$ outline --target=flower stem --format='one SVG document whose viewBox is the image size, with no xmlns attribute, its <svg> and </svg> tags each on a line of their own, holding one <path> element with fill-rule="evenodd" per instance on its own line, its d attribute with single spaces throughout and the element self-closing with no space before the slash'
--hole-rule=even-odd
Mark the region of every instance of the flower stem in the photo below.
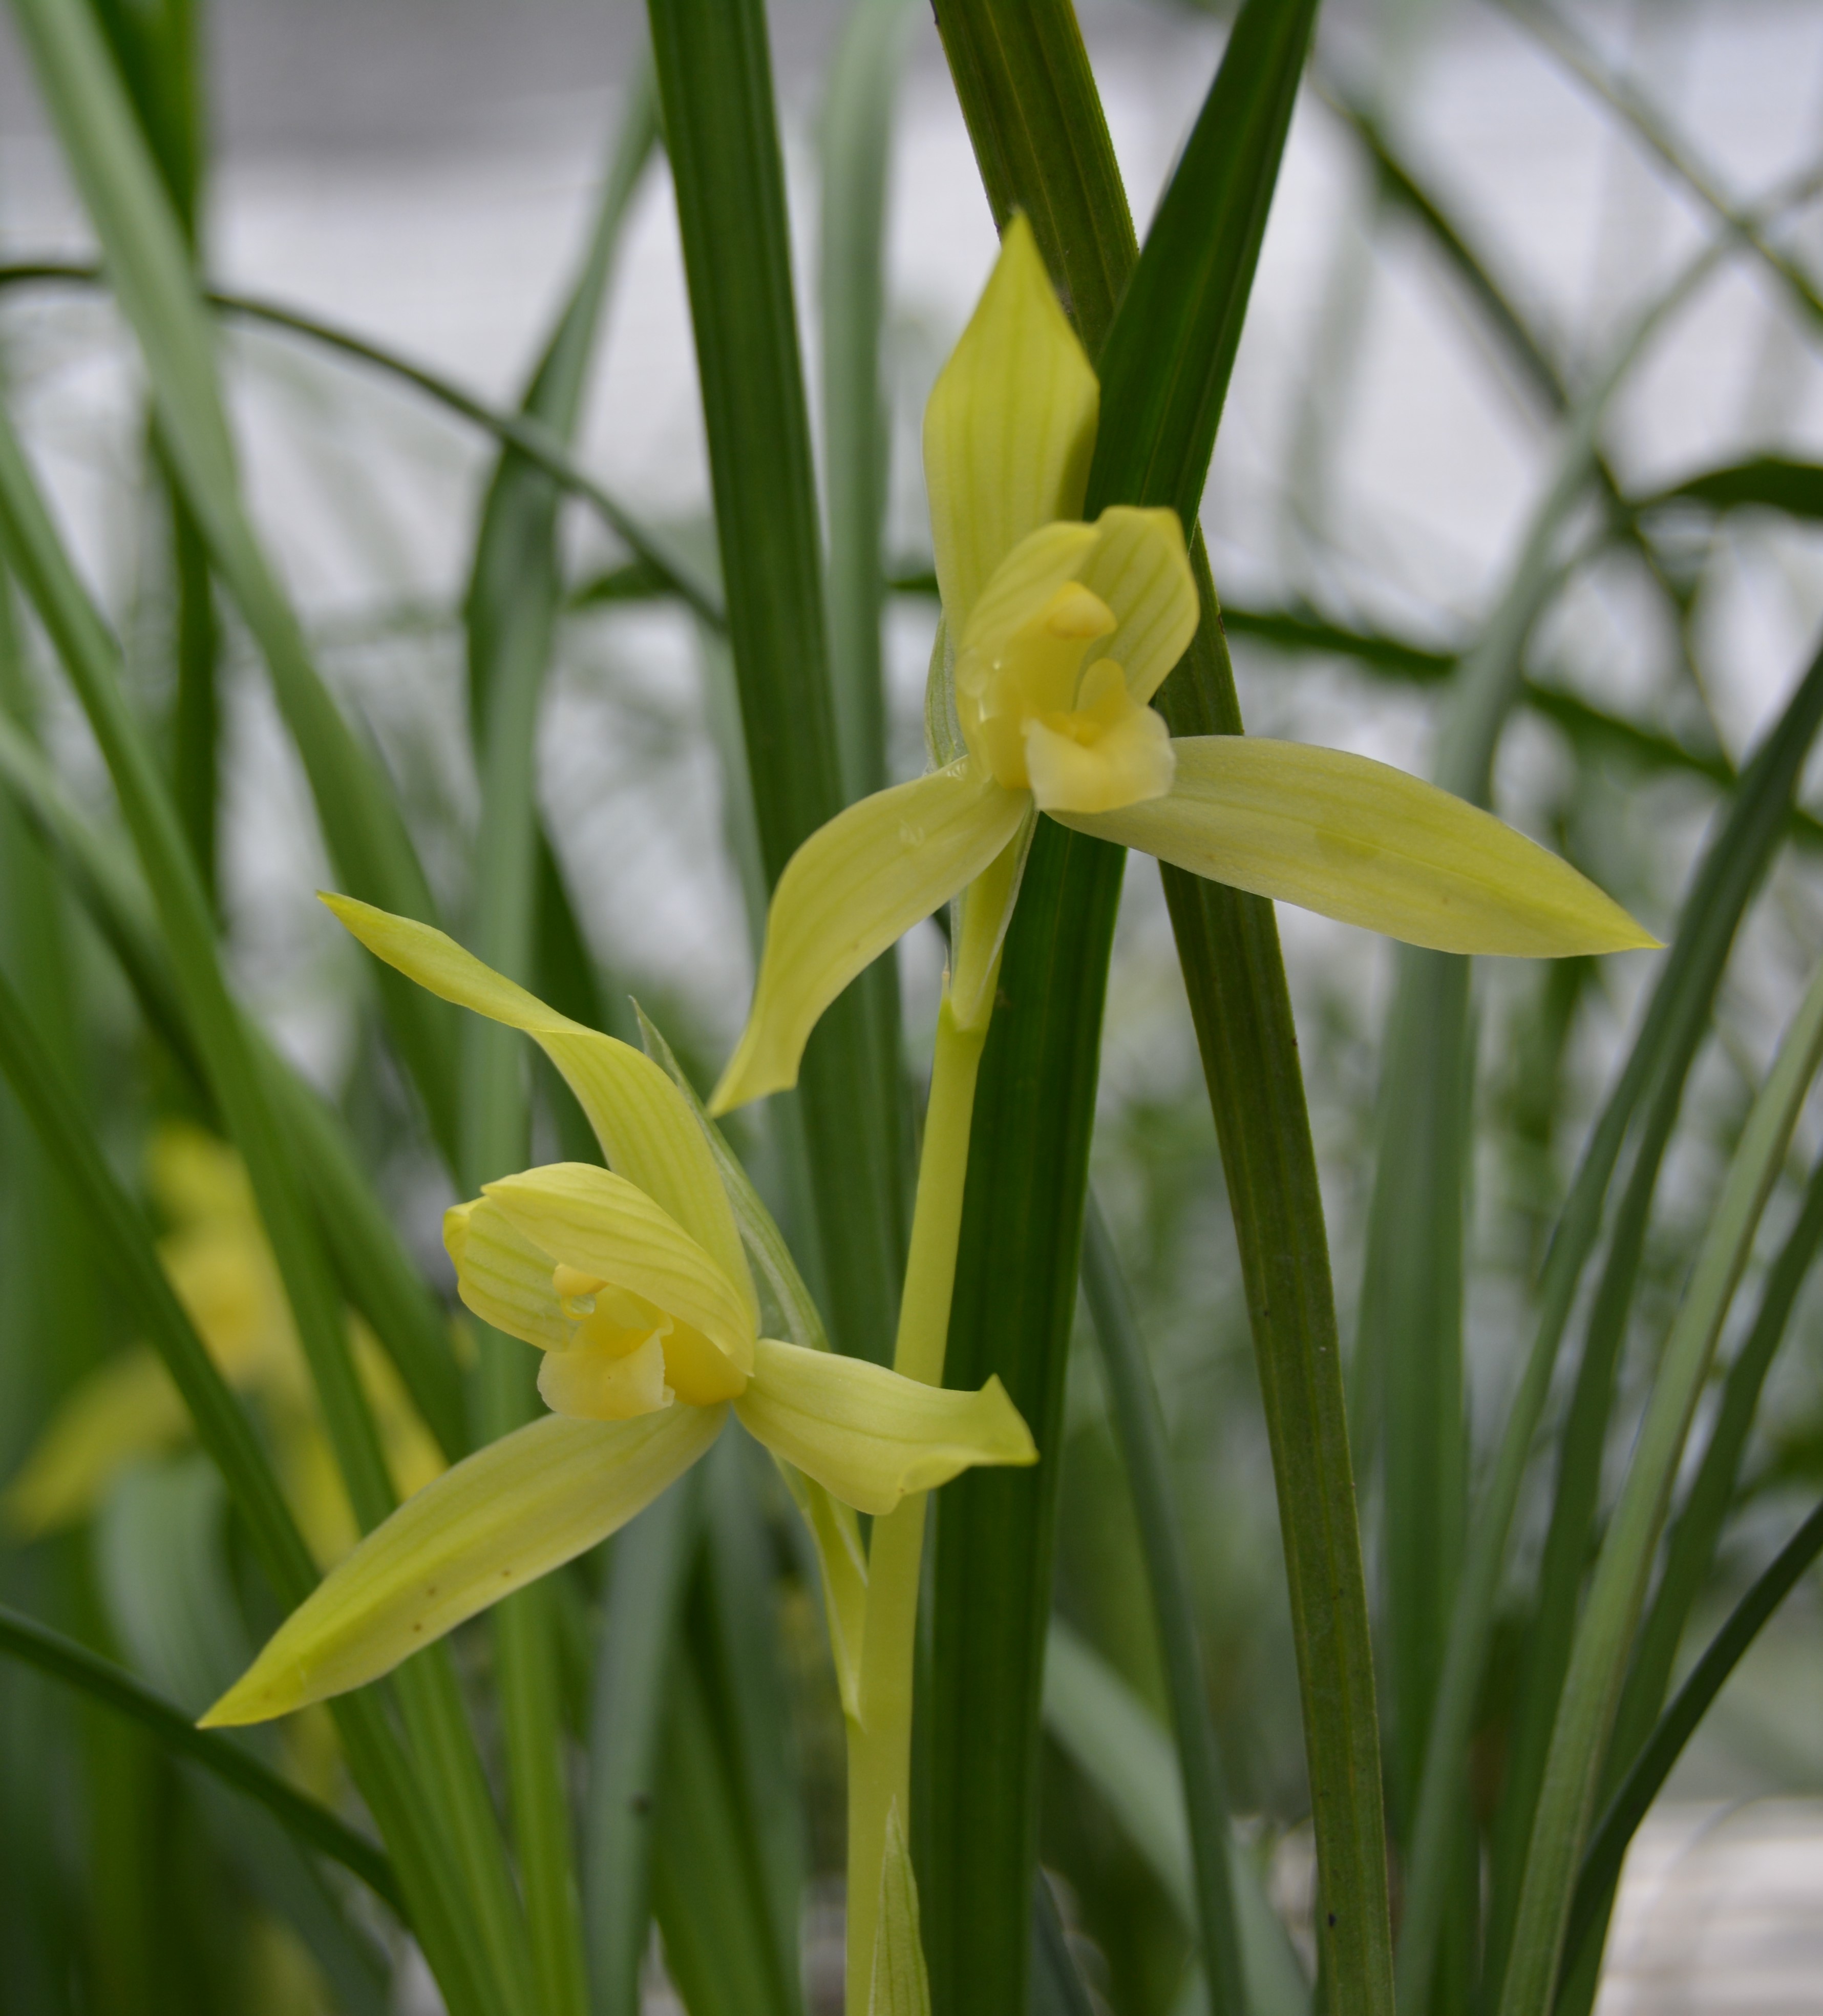
<svg viewBox="0 0 1823 2016">
<path fill-rule="evenodd" d="M 869 1556 L 869 1582 L 857 1716 L 848 1722 L 848 1858 L 846 2006 L 849 2016 L 863 2016 L 868 2009 L 888 1817 L 894 1805 L 908 1827 L 915 1651 L 926 1495 L 917 1492 L 874 1523 Z M 959 1024 L 947 992 L 940 1013 L 894 1365 L 900 1374 L 936 1385 L 942 1381 L 961 1223 L 975 1089 L 992 996 L 991 981 L 983 1010 L 969 1028 Z"/>
</svg>

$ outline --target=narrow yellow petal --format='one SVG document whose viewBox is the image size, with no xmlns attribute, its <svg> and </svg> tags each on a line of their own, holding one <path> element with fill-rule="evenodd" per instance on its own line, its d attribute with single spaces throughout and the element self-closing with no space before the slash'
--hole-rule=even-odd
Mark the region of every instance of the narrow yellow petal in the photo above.
<svg viewBox="0 0 1823 2016">
<path fill-rule="evenodd" d="M 679 1335 L 667 1337 L 666 1357 L 679 1397 L 700 1404 L 739 1391 L 753 1364 L 753 1324 L 732 1282 L 702 1247 L 649 1197 L 624 1179 L 589 1164 L 560 1164 L 528 1171 L 486 1186 L 485 1196 L 527 1240 L 559 1262 L 641 1297 L 704 1341 L 705 1350 L 696 1352 L 686 1338 L 681 1346 L 691 1355 L 688 1370 L 678 1364 Z"/>
<path fill-rule="evenodd" d="M 1105 510 L 1095 523 L 1095 543 L 1084 558 L 1078 578 L 1113 609 L 1119 627 L 1097 647 L 1097 653 L 1122 665 L 1130 693 L 1142 704 L 1149 701 L 1188 648 L 1199 621 L 1199 600 L 1180 520 L 1170 509 L 1115 506 Z"/>
<path fill-rule="evenodd" d="M 1030 802 L 1023 794 L 1005 791 L 965 762 L 870 797 L 849 808 L 810 837 L 790 859 L 773 895 L 759 977 L 747 1026 L 709 1106 L 715 1114 L 796 1082 L 804 1047 L 820 1017 L 848 983 L 913 925 L 930 915 L 988 866 L 1016 832 Z"/>
<path fill-rule="evenodd" d="M 879 1517 L 890 1512 L 910 1492 L 933 1489 L 973 1465 L 1030 1465 L 1038 1459 L 1030 1432 L 996 1377 L 973 1394 L 926 1385 L 859 1359 L 818 1352 L 762 1338 L 757 1344 L 753 1380 L 735 1406 L 741 1421 L 757 1438 L 857 1510 Z"/>
<path fill-rule="evenodd" d="M 264 1721 L 373 1680 L 482 1609 L 595 1545 L 630 1520 L 703 1453 L 721 1427 L 725 1410 L 675 1407 L 629 1422 L 602 1423 L 548 1415 L 465 1459 L 401 1506 L 335 1569 L 275 1633 L 246 1673 L 202 1719 L 205 1726 Z"/>
<path fill-rule="evenodd" d="M 1099 390 L 1092 368 L 1063 312 L 1029 224 L 1022 214 L 1009 225 L 996 265 L 973 318 L 934 386 L 924 419 L 923 448 L 937 578 L 951 635 L 959 634 L 980 591 L 1000 562 L 1027 535 L 1051 520 L 1074 519 L 1080 512 L 1096 432 Z"/>
<path fill-rule="evenodd" d="M 377 956 L 440 997 L 532 1035 L 564 1078 L 587 1115 L 610 1165 L 652 1197 L 710 1254 L 734 1282 L 757 1322 L 757 1302 L 735 1222 L 700 1129 L 681 1095 L 658 1066 L 631 1046 L 562 1016 L 477 959 L 440 931 L 343 896 L 325 893 L 321 898 L 349 931 Z"/>
<path fill-rule="evenodd" d="M 1058 814 L 1063 824 L 1154 855 L 1190 872 L 1429 948 L 1461 953 L 1556 957 L 1653 946 L 1657 941 L 1602 891 L 1567 864 L 1485 812 L 1387 765 L 1335 751 L 1247 737 L 1214 736 L 1177 740 L 1178 780 L 1168 797 L 1105 814 Z"/>
<path fill-rule="evenodd" d="M 189 1412 L 161 1362 L 149 1351 L 140 1347 L 104 1365 L 77 1385 L 54 1415 L 5 1492 L 3 1502 L 6 1524 L 20 1535 L 34 1538 L 87 1518 L 116 1474 L 133 1459 L 157 1453 L 185 1439 L 190 1431 Z"/>
</svg>

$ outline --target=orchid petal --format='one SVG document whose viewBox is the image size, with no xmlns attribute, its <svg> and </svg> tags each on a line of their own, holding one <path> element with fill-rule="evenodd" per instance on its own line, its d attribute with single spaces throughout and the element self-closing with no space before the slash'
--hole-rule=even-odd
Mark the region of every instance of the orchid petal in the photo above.
<svg viewBox="0 0 1823 2016">
<path fill-rule="evenodd" d="M 1210 736 L 1177 740 L 1177 781 L 1169 796 L 1108 813 L 1056 815 L 1068 826 L 1147 852 L 1194 873 L 1429 948 L 1460 953 L 1560 956 L 1652 946 L 1657 942 L 1613 902 L 1566 863 L 1485 812 L 1391 767 L 1340 751 L 1250 737 Z"/>
<path fill-rule="evenodd" d="M 674 1407 L 631 1421 L 605 1423 L 548 1415 L 465 1459 L 401 1506 L 343 1561 L 279 1629 L 240 1680 L 202 1718 L 204 1726 L 265 1721 L 373 1680 L 482 1609 L 594 1546 L 631 1520 L 706 1451 L 722 1426 L 725 1409 Z"/>
<path fill-rule="evenodd" d="M 1173 509 L 1111 506 L 1095 522 L 1096 543 L 1084 557 L 1077 579 L 1107 603 L 1118 620 L 1116 631 L 1097 645 L 1097 653 L 1123 666 L 1129 692 L 1141 704 L 1148 702 L 1182 657 L 1196 629 L 1200 609 L 1181 521 Z"/>
<path fill-rule="evenodd" d="M 1030 1432 L 997 1377 L 973 1394 L 927 1385 L 859 1359 L 814 1352 L 762 1338 L 757 1345 L 753 1379 L 735 1406 L 743 1424 L 776 1454 L 807 1473 L 844 1503 L 876 1517 L 889 1513 L 910 1492 L 933 1489 L 973 1465 L 1030 1465 L 1038 1459 Z"/>
<path fill-rule="evenodd" d="M 1007 228 L 996 266 L 969 325 L 933 387 L 924 420 L 923 446 L 937 576 L 951 634 L 958 635 L 982 588 L 999 563 L 1025 535 L 1052 520 L 1074 519 L 1080 512 L 1096 432 L 1099 391 L 1092 367 L 1065 318 L 1027 220 L 1016 214 Z"/>
<path fill-rule="evenodd" d="M 441 931 L 343 896 L 325 894 L 321 898 L 349 931 L 376 956 L 438 996 L 533 1036 L 563 1075 L 589 1120 L 611 1167 L 653 1197 L 703 1247 L 735 1283 L 757 1324 L 757 1305 L 737 1229 L 701 1132 L 686 1103 L 657 1065 L 630 1046 L 561 1015 L 476 959 Z"/>
<path fill-rule="evenodd" d="M 574 1324 L 565 1316 L 552 1283 L 554 1260 L 524 1235 L 499 1206 L 484 1198 L 450 1208 L 444 1217 L 444 1241 L 456 1270 L 458 1292 L 466 1307 L 490 1327 L 547 1352 L 564 1350 L 570 1342 Z"/>
<path fill-rule="evenodd" d="M 929 916 L 988 866 L 1016 831 L 1030 801 L 1024 794 L 1005 790 L 965 763 L 865 798 L 818 830 L 793 855 L 774 892 L 758 981 L 747 1026 L 709 1105 L 714 1114 L 795 1083 L 804 1048 L 818 1019 L 845 986 L 913 925 Z"/>
<path fill-rule="evenodd" d="M 700 1245 L 655 1201 L 627 1180 L 591 1164 L 559 1164 L 530 1170 L 487 1185 L 484 1193 L 520 1233 L 552 1260 L 642 1298 L 672 1319 L 678 1328 L 667 1338 L 667 1360 L 678 1397 L 699 1406 L 739 1392 L 753 1363 L 753 1326 L 732 1282 Z"/>
</svg>

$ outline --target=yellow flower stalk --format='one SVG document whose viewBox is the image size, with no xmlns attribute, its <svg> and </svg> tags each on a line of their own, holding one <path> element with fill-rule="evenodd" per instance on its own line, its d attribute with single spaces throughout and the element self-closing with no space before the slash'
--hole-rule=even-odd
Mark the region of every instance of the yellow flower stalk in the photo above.
<svg viewBox="0 0 1823 2016">
<path fill-rule="evenodd" d="M 257 1397 L 264 1411 L 288 1498 L 318 1564 L 329 1564 L 354 1546 L 358 1531 L 325 1437 L 281 1281 L 238 1155 L 193 1127 L 171 1124 L 155 1133 L 148 1154 L 148 1190 L 171 1229 L 158 1250 L 172 1287 L 228 1385 Z M 16 1532 L 36 1537 L 89 1517 L 115 1478 L 130 1464 L 181 1445 L 192 1434 L 188 1410 L 161 1362 L 149 1349 L 138 1346 L 112 1359 L 78 1384 L 56 1413 L 5 1493 L 5 1514 Z M 415 1492 L 443 1468 L 441 1455 L 374 1337 L 354 1319 L 353 1334 L 358 1373 L 377 1418 L 394 1485 L 403 1495 Z"/>
<path fill-rule="evenodd" d="M 1039 813 L 1205 877 L 1422 945 L 1455 952 L 1556 956 L 1650 946 L 1656 941 L 1576 870 L 1485 812 L 1385 765 L 1342 752 L 1247 736 L 1171 737 L 1149 702 L 1191 642 L 1199 612 L 1181 525 L 1173 511 L 1112 506 L 1091 525 L 1078 521 L 1098 419 L 1098 385 L 1052 290 L 1029 225 L 1016 217 L 978 309 L 934 387 L 925 418 L 924 452 L 943 622 L 926 716 L 936 770 L 852 805 L 803 844 L 775 890 L 752 1015 L 710 1106 L 717 1113 L 795 1083 L 804 1046 L 822 1013 L 850 980 L 906 931 L 1001 862 L 1001 899 L 979 926 L 984 959 L 998 949 L 1031 822 Z M 979 1013 L 986 967 L 958 960 L 951 990 L 965 1022 Z"/>
<path fill-rule="evenodd" d="M 434 930 L 338 897 L 329 905 L 369 949 L 438 995 L 533 1035 L 577 1092 L 613 1168 L 574 1163 L 533 1169 L 493 1183 L 446 1215 L 445 1235 L 464 1304 L 488 1323 L 543 1352 L 539 1388 L 552 1413 L 459 1463 L 407 1502 L 357 1548 L 277 1632 L 250 1669 L 203 1719 L 211 1725 L 262 1721 L 364 1683 L 492 1603 L 609 1535 L 707 1451 L 731 1413 L 772 1452 L 846 1506 L 879 1516 L 974 1464 L 1035 1462 L 1030 1436 L 997 1379 L 975 1394 L 944 1391 L 861 1361 L 766 1338 L 736 1222 L 702 1129 L 683 1095 L 651 1060 L 615 1039 L 559 1017 Z"/>
</svg>

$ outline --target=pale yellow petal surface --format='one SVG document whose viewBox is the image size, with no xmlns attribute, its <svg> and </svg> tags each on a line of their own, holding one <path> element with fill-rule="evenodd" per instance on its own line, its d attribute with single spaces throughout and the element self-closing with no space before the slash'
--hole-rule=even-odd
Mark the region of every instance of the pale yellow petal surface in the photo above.
<svg viewBox="0 0 1823 2016">
<path fill-rule="evenodd" d="M 1027 534 L 1050 521 L 1079 517 L 1096 430 L 1099 390 L 1092 368 L 1063 312 L 1028 221 L 1020 214 L 1007 228 L 997 264 L 972 319 L 933 388 L 923 422 L 923 448 L 936 569 L 947 618 L 956 635 L 994 568 Z"/>
<path fill-rule="evenodd" d="M 472 1615 L 602 1540 L 642 1510 L 707 1449 L 723 1424 L 724 1409 L 675 1407 L 627 1423 L 602 1423 L 548 1415 L 466 1458 L 400 1507 L 336 1568 L 275 1634 L 246 1675 L 202 1718 L 205 1726 L 262 1722 L 376 1679 Z"/>
<path fill-rule="evenodd" d="M 1105 659 L 1088 669 L 1077 709 L 1066 715 L 1031 718 L 1023 725 L 1025 764 L 1034 802 L 1044 812 L 1102 812 L 1162 797 L 1170 791 L 1174 778 L 1174 747 L 1164 721 L 1152 707 L 1132 697 L 1114 661 Z"/>
<path fill-rule="evenodd" d="M 814 1352 L 762 1338 L 757 1345 L 753 1377 L 735 1408 L 744 1426 L 763 1443 L 855 1509 L 878 1517 L 892 1510 L 908 1493 L 933 1489 L 976 1465 L 1029 1465 L 1037 1460 L 1030 1434 L 996 1377 L 977 1392 L 963 1392 L 923 1384 L 859 1359 Z"/>
<path fill-rule="evenodd" d="M 757 1303 L 737 1229 L 702 1133 L 686 1103 L 660 1067 L 633 1047 L 563 1016 L 477 959 L 442 932 L 338 895 L 321 898 L 348 931 L 377 956 L 441 998 L 532 1035 L 564 1078 L 587 1115 L 611 1166 L 653 1197 L 707 1250 L 733 1280 L 757 1322 Z"/>
<path fill-rule="evenodd" d="M 533 1243 L 498 1205 L 484 1198 L 451 1208 L 444 1218 L 444 1241 L 456 1269 L 458 1294 L 466 1307 L 490 1327 L 546 1351 L 562 1350 L 570 1343 L 573 1325 L 563 1315 L 552 1282 L 553 1258 Z"/>
<path fill-rule="evenodd" d="M 149 1349 L 136 1348 L 99 1368 L 73 1390 L 55 1414 L 4 1495 L 5 1523 L 27 1538 L 55 1531 L 88 1517 L 113 1478 L 131 1460 L 161 1452 L 185 1439 L 191 1432 L 190 1416 L 162 1363 Z"/>
<path fill-rule="evenodd" d="M 1017 830 L 1029 802 L 1023 794 L 1008 792 L 964 763 L 869 797 L 846 810 L 806 841 L 789 862 L 774 893 L 758 981 L 747 1026 L 710 1104 L 715 1114 L 796 1082 L 803 1049 L 817 1021 L 843 988 L 915 923 L 929 916 L 989 866 Z"/>
<path fill-rule="evenodd" d="M 1199 621 L 1199 602 L 1181 521 L 1170 509 L 1113 506 L 1104 511 L 1095 524 L 1095 542 L 1083 561 L 1078 578 L 1113 609 L 1119 627 L 1097 646 L 1098 653 L 1122 665 L 1129 690 L 1138 702 L 1149 702 L 1188 647 Z"/>
<path fill-rule="evenodd" d="M 1656 941 L 1606 895 L 1567 864 L 1486 812 L 1387 765 L 1335 751 L 1253 738 L 1216 736 L 1177 740 L 1178 779 L 1170 796 L 1110 813 L 1059 815 L 1065 825 L 1143 851 L 1202 876 L 1423 946 L 1460 953 L 1559 956 L 1653 946 Z"/>
<path fill-rule="evenodd" d="M 960 632 L 960 650 L 991 657 L 1064 584 L 1080 579 L 1099 538 L 1097 528 L 1077 520 L 1048 522 L 1027 535 L 1005 556 L 975 600 L 966 625 Z"/>
<path fill-rule="evenodd" d="M 704 1360 L 685 1384 L 677 1361 L 679 1334 L 668 1337 L 667 1354 L 678 1395 L 698 1403 L 739 1392 L 753 1363 L 753 1327 L 735 1287 L 708 1254 L 649 1197 L 624 1179 L 589 1164 L 559 1164 L 528 1171 L 487 1185 L 484 1194 L 527 1239 L 557 1262 L 642 1297 L 705 1342 Z"/>
</svg>

